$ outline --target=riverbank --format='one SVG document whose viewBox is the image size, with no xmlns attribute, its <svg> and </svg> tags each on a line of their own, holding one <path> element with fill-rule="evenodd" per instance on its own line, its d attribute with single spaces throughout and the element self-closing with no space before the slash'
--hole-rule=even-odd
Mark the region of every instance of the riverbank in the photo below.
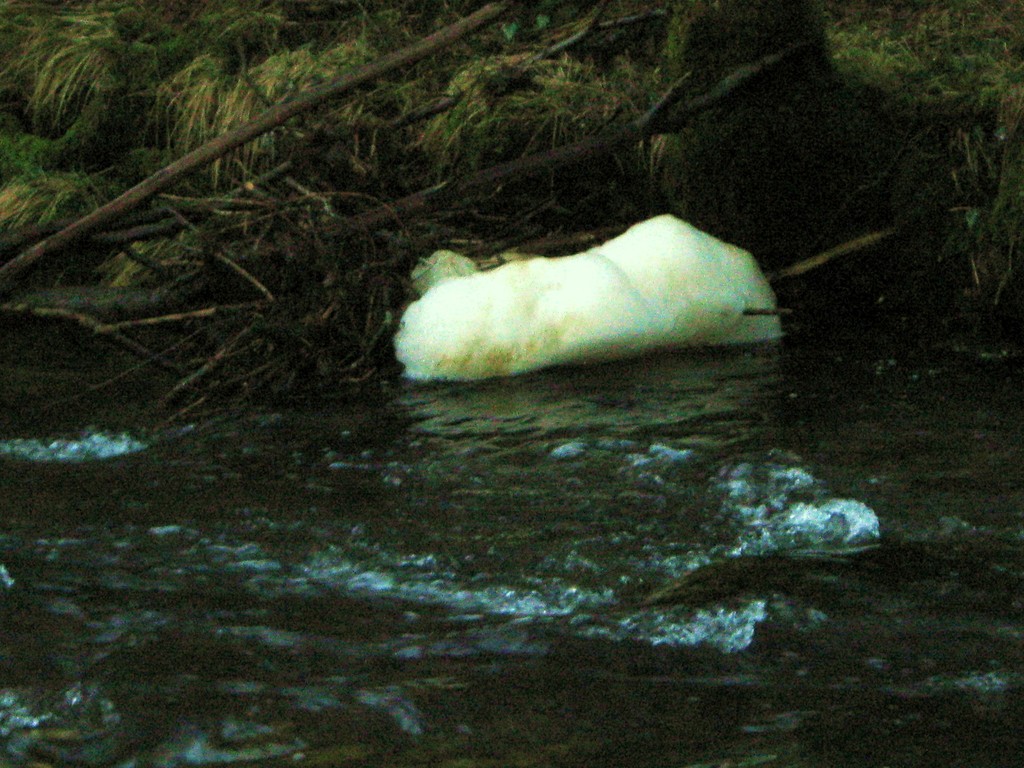
<svg viewBox="0 0 1024 768">
<path fill-rule="evenodd" d="M 622 142 L 621 126 L 639 121 L 673 86 L 670 35 L 684 36 L 702 4 L 685 2 L 659 7 L 625 0 L 600 4 L 598 17 L 571 3 L 537 3 L 508 11 L 404 68 L 387 70 L 219 155 L 68 249 L 47 255 L 3 288 L 3 324 L 15 335 L 26 321 L 52 323 L 57 335 L 73 324 L 172 378 L 167 407 L 186 410 L 215 403 L 364 389 L 397 375 L 390 340 L 411 289 L 407 276 L 418 257 L 451 246 L 487 264 L 508 248 L 552 255 L 580 250 L 647 216 L 682 205 L 665 177 L 671 161 L 666 134 L 655 132 Z M 1018 9 L 986 0 L 958 2 L 827 3 L 825 28 L 832 70 L 846 100 L 886 137 L 875 163 L 831 184 L 829 206 L 867 212 L 831 228 L 819 217 L 791 230 L 786 248 L 754 247 L 767 228 L 742 230 L 756 201 L 722 194 L 739 188 L 723 178 L 689 178 L 720 213 L 735 205 L 736 216 L 707 217 L 706 228 L 751 249 L 771 270 L 868 234 L 892 231 L 877 244 L 776 284 L 790 336 L 849 333 L 849 327 L 906 326 L 1019 343 L 1024 322 L 1024 284 L 1015 265 L 1024 218 L 1024 130 L 1024 22 Z M 167 2 L 68 4 L 57 14 L 49 4 L 12 3 L 0 11 L 0 87 L 0 261 L 9 264 L 40 241 L 181 158 L 254 121 L 271 108 L 436 35 L 478 7 L 454 2 L 432 11 L 392 3 L 353 10 L 329 4 L 267 3 L 257 11 L 226 1 L 184 5 Z M 597 136 L 619 141 L 564 165 L 559 151 Z M 765 174 L 777 178 L 821 180 L 821 167 L 796 165 Z M 759 93 L 756 80 L 719 102 L 719 113 L 738 113 L 729 100 Z M 115 289 L 99 305 L 86 289 Z M 767 125 L 786 126 L 769 113 Z"/>
</svg>

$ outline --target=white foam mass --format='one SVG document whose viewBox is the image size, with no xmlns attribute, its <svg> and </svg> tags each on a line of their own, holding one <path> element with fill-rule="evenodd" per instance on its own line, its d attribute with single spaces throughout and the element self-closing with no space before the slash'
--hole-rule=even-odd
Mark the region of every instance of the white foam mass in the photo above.
<svg viewBox="0 0 1024 768">
<path fill-rule="evenodd" d="M 521 373 L 555 365 L 588 362 L 632 356 L 658 348 L 746 343 L 773 340 L 782 336 L 776 315 L 745 315 L 744 310 L 775 310 L 775 295 L 750 253 L 725 243 L 668 214 L 636 224 L 620 236 L 580 254 L 558 258 L 532 258 L 511 262 L 491 271 L 455 276 L 435 282 L 404 314 L 395 338 L 395 352 L 410 379 L 468 380 Z"/>
</svg>

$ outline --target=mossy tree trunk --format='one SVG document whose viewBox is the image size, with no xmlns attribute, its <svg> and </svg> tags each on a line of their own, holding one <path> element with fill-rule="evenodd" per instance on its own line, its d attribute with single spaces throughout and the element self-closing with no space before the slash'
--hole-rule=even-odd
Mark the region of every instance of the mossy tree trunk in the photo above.
<svg viewBox="0 0 1024 768">
<path fill-rule="evenodd" d="M 676 77 L 688 76 L 689 87 L 698 92 L 733 67 L 798 42 L 810 43 L 802 52 L 772 69 L 717 106 L 693 119 L 670 142 L 661 185 L 679 215 L 712 234 L 752 251 L 766 269 L 775 270 L 846 241 L 893 226 L 907 215 L 893 208 L 892 192 L 908 151 L 905 126 L 879 109 L 867 90 L 843 79 L 832 64 L 826 35 L 827 18 L 821 1 L 807 0 L 780 3 L 769 0 L 675 0 L 666 52 L 666 69 Z M 829 317 L 840 320 L 846 310 L 859 313 L 883 304 L 895 284 L 908 281 L 915 266 L 885 243 L 781 288 L 781 301 L 820 320 Z"/>
</svg>

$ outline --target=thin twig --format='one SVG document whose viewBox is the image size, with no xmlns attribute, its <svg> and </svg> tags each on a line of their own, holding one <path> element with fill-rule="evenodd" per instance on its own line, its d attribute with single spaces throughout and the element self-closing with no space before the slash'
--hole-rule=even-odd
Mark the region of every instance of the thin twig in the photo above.
<svg viewBox="0 0 1024 768">
<path fill-rule="evenodd" d="M 183 321 L 209 318 L 219 314 L 235 311 L 255 309 L 265 306 L 267 302 L 248 302 L 237 304 L 225 304 L 193 310 L 122 321 L 113 323 L 105 323 L 98 325 L 95 329 L 97 333 L 106 333 L 115 332 L 125 328 L 148 326 Z"/>
<path fill-rule="evenodd" d="M 663 8 L 654 8 L 649 10 L 615 19 L 605 21 L 598 23 L 598 29 L 602 31 L 619 28 L 646 21 L 655 18 L 666 18 L 669 12 Z"/>
<path fill-rule="evenodd" d="M 594 32 L 598 27 L 602 15 L 610 0 L 600 0 L 592 13 L 590 20 L 576 33 L 527 59 L 529 63 L 533 63 L 556 56 L 571 47 L 579 43 Z"/>
<path fill-rule="evenodd" d="M 851 252 L 869 247 L 897 232 L 897 228 L 888 228 L 867 234 L 841 244 L 816 255 L 769 274 L 766 278 L 771 282 L 803 274 L 811 270 L 819 267 L 841 256 Z"/>
<path fill-rule="evenodd" d="M 258 210 L 262 204 L 250 197 L 260 197 L 259 186 L 287 172 L 293 165 L 291 161 L 284 161 L 276 167 L 257 177 L 243 182 L 220 198 L 187 199 L 164 194 L 164 200 L 175 200 L 173 209 L 167 205 L 161 205 L 148 209 L 136 211 L 118 218 L 117 222 L 123 229 L 93 232 L 89 237 L 94 242 L 116 245 L 170 235 L 180 230 L 182 226 L 179 214 L 183 211 L 191 215 L 206 214 L 225 210 L 236 211 Z M 13 253 L 60 231 L 74 223 L 76 218 L 63 218 L 24 228 L 0 237 L 0 258 L 9 253 Z"/>
<path fill-rule="evenodd" d="M 258 292 L 261 293 L 268 302 L 272 302 L 275 300 L 273 295 L 267 287 L 248 271 L 234 261 L 219 253 L 214 253 L 214 257 L 218 262 L 223 264 L 248 283 Z"/>
<path fill-rule="evenodd" d="M 64 320 L 72 322 L 92 331 L 97 335 L 109 339 L 137 356 L 173 372 L 180 374 L 182 369 L 171 361 L 89 315 L 65 309 L 46 307 L 34 307 L 18 304 L 0 304 L 0 313 L 27 315 L 44 319 Z"/>
<path fill-rule="evenodd" d="M 180 380 L 162 399 L 165 404 L 171 402 L 183 391 L 194 385 L 197 381 L 209 375 L 228 355 L 230 351 L 253 331 L 251 323 L 236 334 L 224 344 L 201 366 Z"/>
</svg>

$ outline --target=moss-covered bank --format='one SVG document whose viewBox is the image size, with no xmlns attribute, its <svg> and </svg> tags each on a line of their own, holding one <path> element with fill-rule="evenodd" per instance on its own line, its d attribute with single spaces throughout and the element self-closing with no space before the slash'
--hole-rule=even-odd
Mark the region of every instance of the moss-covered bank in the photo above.
<svg viewBox="0 0 1024 768">
<path fill-rule="evenodd" d="M 777 285 L 784 302 L 803 312 L 803 326 L 847 325 L 879 314 L 927 321 L 996 319 L 1018 329 L 1024 315 L 1018 270 L 1014 268 L 1022 200 L 1020 119 L 1024 78 L 1024 32 L 1021 9 L 997 2 L 925 3 L 848 3 L 694 2 L 675 2 L 668 67 L 677 76 L 689 74 L 692 91 L 699 92 L 745 60 L 796 42 L 810 43 L 806 49 L 733 98 L 696 118 L 670 145 L 662 183 L 682 214 L 702 227 L 753 250 L 770 270 L 869 232 L 895 227 L 895 233 L 875 246 L 804 277 Z"/>
</svg>

